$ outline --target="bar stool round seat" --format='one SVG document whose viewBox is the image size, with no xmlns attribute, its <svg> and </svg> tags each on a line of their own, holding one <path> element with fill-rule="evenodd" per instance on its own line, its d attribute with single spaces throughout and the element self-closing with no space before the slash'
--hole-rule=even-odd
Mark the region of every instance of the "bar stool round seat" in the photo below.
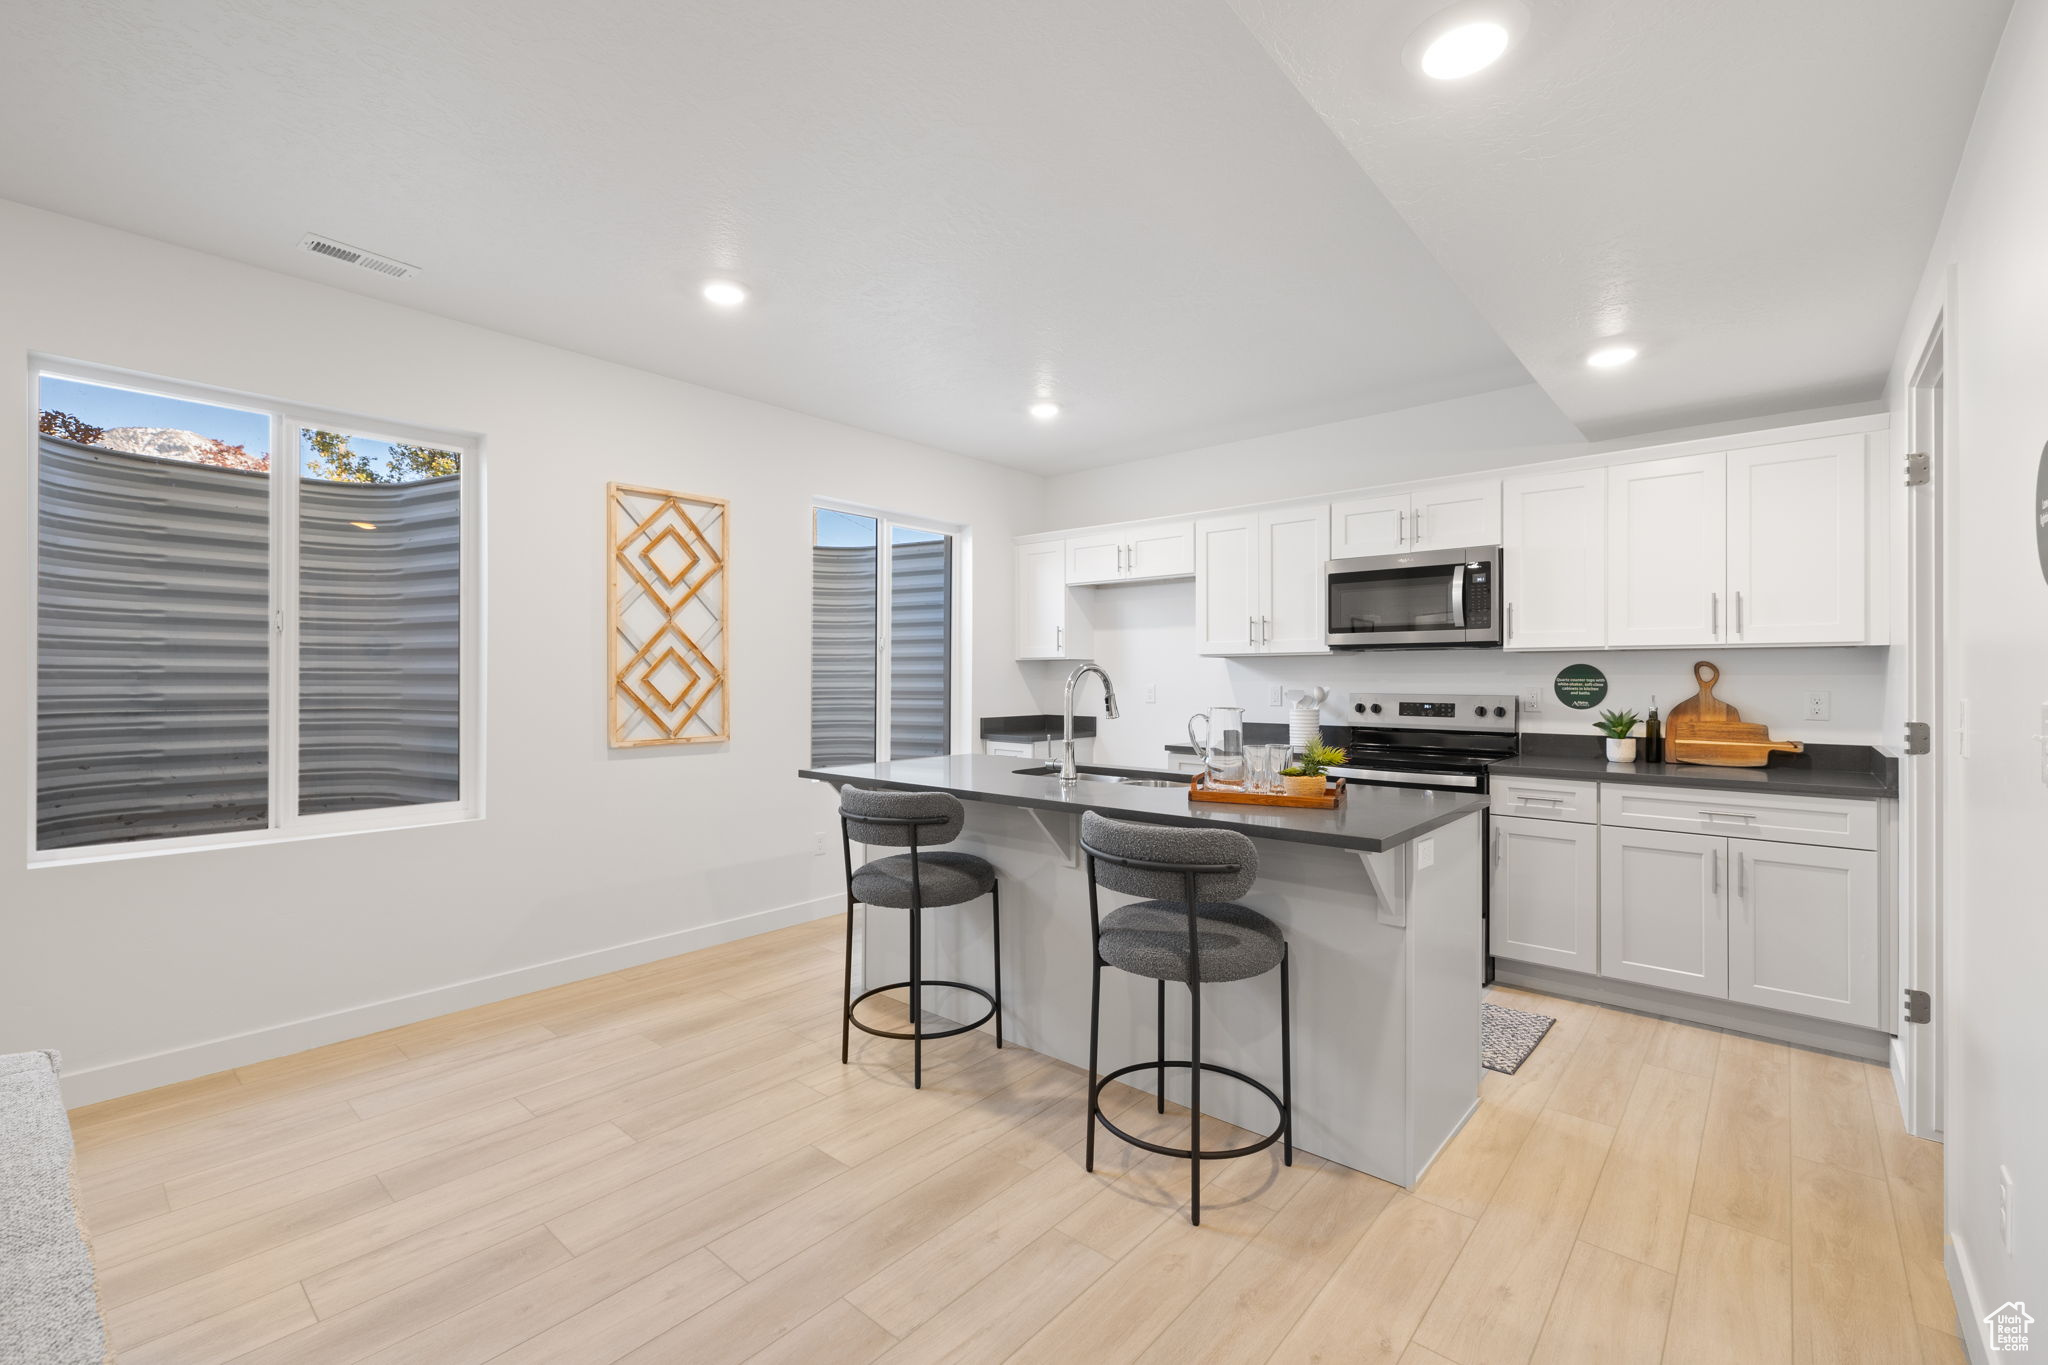
<svg viewBox="0 0 2048 1365">
<path fill-rule="evenodd" d="M 916 869 L 909 854 L 876 859 L 855 870 L 852 880 L 852 892 L 859 903 L 887 908 L 910 908 L 918 892 L 922 908 L 941 908 L 965 903 L 990 893 L 996 886 L 996 869 L 986 860 L 974 855 L 955 852 L 919 850 Z"/>
<path fill-rule="evenodd" d="M 1122 907 L 1102 917 L 1099 946 L 1104 961 L 1126 972 L 1151 979 L 1186 983 L 1190 978 L 1189 926 L 1185 905 L 1166 901 L 1143 901 Z M 1226 903 L 1202 906 L 1195 917 L 1202 982 L 1231 982 L 1262 975 L 1278 966 L 1285 948 L 1281 928 L 1263 914 L 1242 905 Z"/>
</svg>

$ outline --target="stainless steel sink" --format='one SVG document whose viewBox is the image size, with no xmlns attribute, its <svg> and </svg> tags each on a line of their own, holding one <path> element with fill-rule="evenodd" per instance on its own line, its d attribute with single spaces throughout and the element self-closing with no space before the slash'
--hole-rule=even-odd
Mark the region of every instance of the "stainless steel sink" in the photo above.
<svg viewBox="0 0 2048 1365">
<path fill-rule="evenodd" d="M 1185 788 L 1186 781 L 1167 777 L 1156 777 L 1135 773 L 1122 773 L 1082 768 L 1077 773 L 1078 780 L 1085 782 L 1111 783 L 1132 787 L 1159 788 Z M 1014 771 L 1017 775 L 1058 777 L 1060 769 L 1054 765 L 1041 765 Z"/>
</svg>

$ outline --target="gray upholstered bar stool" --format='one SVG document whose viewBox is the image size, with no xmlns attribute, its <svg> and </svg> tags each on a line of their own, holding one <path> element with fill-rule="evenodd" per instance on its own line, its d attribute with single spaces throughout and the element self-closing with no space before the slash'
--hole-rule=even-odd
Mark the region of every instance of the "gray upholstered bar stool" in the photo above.
<svg viewBox="0 0 2048 1365">
<path fill-rule="evenodd" d="M 848 888 L 847 930 L 841 1064 L 849 1062 L 850 1030 L 857 1027 L 872 1035 L 913 1041 L 913 1086 L 921 1088 L 922 1042 L 967 1033 L 994 1019 L 997 1048 L 1003 1047 L 1000 960 L 1000 911 L 996 872 L 991 863 L 975 855 L 935 849 L 957 838 L 965 821 L 962 802 L 947 793 L 874 790 L 843 786 L 840 811 Z M 922 973 L 922 911 L 964 904 L 985 894 L 991 897 L 994 990 L 952 980 L 924 980 Z M 853 910 L 857 904 L 909 911 L 909 979 L 871 987 L 856 998 L 852 993 Z M 989 1010 L 974 1022 L 939 1031 L 926 1031 L 922 1017 L 922 993 L 925 986 L 950 987 L 977 995 L 989 1003 Z M 856 1006 L 876 994 L 908 987 L 911 1024 L 909 1032 L 878 1029 L 856 1019 Z M 852 849 L 856 841 L 869 846 L 904 847 L 909 851 L 854 867 Z"/>
<path fill-rule="evenodd" d="M 1096 1124 L 1136 1147 L 1190 1161 L 1191 1222 L 1199 1226 L 1201 1161 L 1249 1156 L 1280 1140 L 1285 1163 L 1291 1165 L 1291 1041 L 1287 944 L 1278 926 L 1264 914 L 1233 902 L 1256 882 L 1259 861 L 1253 841 L 1235 830 L 1187 828 L 1113 820 L 1091 811 L 1082 816 L 1082 845 L 1088 861 L 1089 900 L 1095 947 L 1090 1026 L 1090 1074 L 1086 1166 L 1092 1172 Z M 1242 1072 L 1201 1060 L 1201 984 L 1252 979 L 1278 967 L 1280 975 L 1281 1093 Z M 1097 1076 L 1102 974 L 1107 965 L 1157 982 L 1158 1057 Z M 1163 1113 L 1166 1069 L 1187 1069 L 1190 1075 L 1190 1142 L 1185 1149 L 1154 1144 L 1125 1132 L 1102 1113 L 1099 1094 L 1112 1080 L 1156 1067 L 1159 1109 Z M 1199 1146 L 1203 1073 L 1226 1075 L 1264 1094 L 1276 1107 L 1279 1123 L 1268 1135 L 1233 1149 L 1204 1150 Z M 1191 1008 L 1190 1059 L 1165 1058 L 1165 987 L 1168 980 L 1187 983 Z M 1101 915 L 1097 887 L 1148 898 Z"/>
</svg>

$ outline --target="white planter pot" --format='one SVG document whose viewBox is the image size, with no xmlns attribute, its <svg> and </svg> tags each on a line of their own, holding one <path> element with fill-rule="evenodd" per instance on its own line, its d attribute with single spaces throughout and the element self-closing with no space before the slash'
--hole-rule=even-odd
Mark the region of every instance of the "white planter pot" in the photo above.
<svg viewBox="0 0 2048 1365">
<path fill-rule="evenodd" d="M 1632 737 L 1624 739 L 1607 738 L 1605 742 L 1606 760 L 1611 763 L 1631 763 L 1636 760 L 1638 740 Z"/>
</svg>

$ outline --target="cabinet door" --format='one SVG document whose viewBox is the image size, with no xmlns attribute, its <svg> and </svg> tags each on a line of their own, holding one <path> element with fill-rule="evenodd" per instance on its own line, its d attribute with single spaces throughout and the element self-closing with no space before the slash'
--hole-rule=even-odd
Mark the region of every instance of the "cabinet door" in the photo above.
<svg viewBox="0 0 2048 1365">
<path fill-rule="evenodd" d="M 1338 559 L 1400 553 L 1410 547 L 1409 524 L 1410 496 L 1405 493 L 1395 496 L 1340 499 L 1330 506 L 1330 557 Z"/>
<path fill-rule="evenodd" d="M 1055 541 L 1018 546 L 1016 562 L 1016 657 L 1020 659 L 1066 658 L 1066 588 L 1064 543 Z"/>
<path fill-rule="evenodd" d="M 1606 828 L 1601 830 L 1600 975 L 1721 998 L 1728 995 L 1728 852 L 1725 838 Z"/>
<path fill-rule="evenodd" d="M 1259 588 L 1259 519 L 1254 513 L 1201 519 L 1195 523 L 1197 628 L 1200 652 L 1206 655 L 1238 655 L 1258 652 L 1260 631 Z"/>
<path fill-rule="evenodd" d="M 1066 550 L 1064 581 L 1071 586 L 1115 581 L 1123 575 L 1126 555 L 1126 540 L 1122 527 L 1069 537 L 1065 542 Z"/>
<path fill-rule="evenodd" d="M 1428 550 L 1498 545 L 1502 538 L 1502 486 L 1498 480 L 1462 482 L 1415 490 L 1411 495 L 1410 524 L 1411 548 Z"/>
<path fill-rule="evenodd" d="M 1594 825 L 1497 816 L 1491 820 L 1492 865 L 1489 924 L 1490 952 L 1497 957 L 1541 963 L 1588 973 L 1599 971 L 1599 828 Z"/>
<path fill-rule="evenodd" d="M 1262 650 L 1269 653 L 1328 653 L 1325 562 L 1329 559 L 1326 506 L 1316 504 L 1264 512 L 1259 515 L 1260 639 Z"/>
<path fill-rule="evenodd" d="M 1646 647 L 1722 643 L 1726 638 L 1725 455 L 1716 453 L 1613 467 L 1609 472 L 1608 537 L 1609 606 L 1607 643 L 1612 647 Z"/>
<path fill-rule="evenodd" d="M 1506 479 L 1503 488 L 1503 560 L 1501 568 L 1506 613 L 1504 645 L 1510 649 L 1594 648 L 1606 645 L 1606 502 L 1608 470 L 1587 471 Z"/>
<path fill-rule="evenodd" d="M 1883 1026 L 1878 998 L 1879 912 L 1875 853 L 1732 839 L 1734 906 L 1729 929 L 1729 997 L 1737 1001 L 1874 1028 Z"/>
<path fill-rule="evenodd" d="M 1863 434 L 1854 433 L 1728 453 L 1727 460 L 1729 641 L 1760 644 L 1851 643 L 1867 639 L 1866 490 L 1867 461 Z"/>
<path fill-rule="evenodd" d="M 1128 579 L 1160 579 L 1189 577 L 1195 572 L 1194 523 L 1184 521 L 1133 526 L 1126 531 L 1124 577 Z"/>
</svg>

